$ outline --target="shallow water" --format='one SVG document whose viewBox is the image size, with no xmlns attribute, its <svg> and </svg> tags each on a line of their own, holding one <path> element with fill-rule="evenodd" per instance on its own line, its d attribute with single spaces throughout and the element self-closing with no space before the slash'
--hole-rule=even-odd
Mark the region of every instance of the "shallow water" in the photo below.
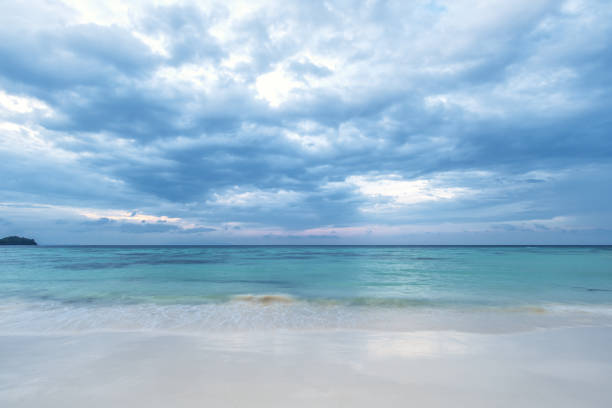
<svg viewBox="0 0 612 408">
<path fill-rule="evenodd" d="M 607 324 L 612 320 L 612 246 L 560 247 L 487 247 L 341 246 L 230 246 L 136 247 L 0 247 L 0 329 L 6 332 L 96 330 L 187 330 L 287 328 L 292 329 L 337 328 L 359 328 L 389 330 L 449 329 L 475 331 L 509 331 L 543 327 Z"/>
<path fill-rule="evenodd" d="M 212 406 L 368 407 L 381 403 L 389 407 L 449 407 L 607 407 L 612 396 L 608 383 L 612 372 L 612 247 L 0 247 L 0 406 L 27 408 L 41 407 L 191 407 Z"/>
</svg>

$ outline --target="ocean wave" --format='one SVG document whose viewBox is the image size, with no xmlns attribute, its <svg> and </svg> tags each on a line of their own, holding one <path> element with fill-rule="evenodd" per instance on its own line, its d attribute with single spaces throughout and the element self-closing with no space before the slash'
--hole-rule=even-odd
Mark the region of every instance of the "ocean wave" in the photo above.
<svg viewBox="0 0 612 408">
<path fill-rule="evenodd" d="M 165 304 L 149 303 L 98 305 L 86 304 L 69 304 L 51 301 L 43 302 L 29 302 L 17 301 L 0 303 L 0 334 L 17 333 L 55 333 L 115 330 L 124 331 L 164 331 L 190 333 L 231 330 L 259 330 L 282 329 L 310 330 L 315 329 L 357 329 L 398 331 L 443 330 L 489 332 L 500 332 L 536 329 L 546 327 L 564 327 L 576 325 L 612 325 L 612 306 L 565 305 L 557 304 L 491 307 L 401 307 L 367 304 L 353 305 L 339 302 L 309 301 L 282 294 L 243 294 L 230 297 L 228 301 L 194 304 Z"/>
<path fill-rule="evenodd" d="M 292 296 L 281 294 L 267 294 L 259 295 L 245 294 L 243 295 L 236 295 L 232 297 L 233 301 L 254 303 L 264 305 L 269 305 L 277 303 L 284 304 L 295 303 L 296 299 Z"/>
</svg>

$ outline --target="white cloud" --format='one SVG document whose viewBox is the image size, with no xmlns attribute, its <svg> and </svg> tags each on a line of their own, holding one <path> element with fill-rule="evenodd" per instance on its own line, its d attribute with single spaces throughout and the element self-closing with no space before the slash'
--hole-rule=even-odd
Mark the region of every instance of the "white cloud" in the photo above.
<svg viewBox="0 0 612 408">
<path fill-rule="evenodd" d="M 330 140 L 324 135 L 314 135 L 302 134 L 286 130 L 283 133 L 284 135 L 290 142 L 295 143 L 303 149 L 310 152 L 315 153 L 320 153 L 325 150 L 329 149 L 331 145 Z"/>
<path fill-rule="evenodd" d="M 36 98 L 13 95 L 9 94 L 4 91 L 0 90 L 0 107 L 14 113 L 22 114 L 26 113 L 30 113 L 34 111 L 43 111 L 44 114 L 48 115 L 52 112 L 49 106 Z"/>
<path fill-rule="evenodd" d="M 266 101 L 272 107 L 278 107 L 290 98 L 292 91 L 305 88 L 305 84 L 296 80 L 293 76 L 288 73 L 281 67 L 277 67 L 274 71 L 269 72 L 259 76 L 256 80 L 255 87 L 258 93 L 258 97 Z"/>
<path fill-rule="evenodd" d="M 246 189 L 237 186 L 222 193 L 214 193 L 211 200 L 207 200 L 206 204 L 215 206 L 234 207 L 282 207 L 297 202 L 302 198 L 302 194 L 298 192 L 280 189 L 275 191 L 266 191 L 258 189 Z"/>
<path fill-rule="evenodd" d="M 48 140 L 40 130 L 29 126 L 11 122 L 0 122 L 0 152 L 3 151 L 15 156 L 26 157 L 30 160 L 36 160 L 40 161 L 42 157 L 48 160 L 54 160 L 58 163 L 67 164 L 65 163 L 72 162 L 80 156 L 76 153 L 57 148 L 52 142 Z"/>
<path fill-rule="evenodd" d="M 403 206 L 416 204 L 433 201 L 450 200 L 468 194 L 470 190 L 463 187 L 456 187 L 440 185 L 435 179 L 427 179 L 405 180 L 398 175 L 392 174 L 378 176 L 351 176 L 346 178 L 345 182 L 356 187 L 361 194 L 369 198 L 378 200 L 383 199 L 382 203 L 377 202 L 364 208 L 363 211 L 376 211 L 382 209 L 397 208 Z"/>
<path fill-rule="evenodd" d="M 136 31 L 132 31 L 132 33 L 135 37 L 139 39 L 149 47 L 152 52 L 156 54 L 166 58 L 170 56 L 168 49 L 168 40 L 165 36 L 161 35 L 154 36 L 150 35 L 140 32 Z"/>
<path fill-rule="evenodd" d="M 184 64 L 178 67 L 170 66 L 164 67 L 158 70 L 155 75 L 155 80 L 160 81 L 159 85 L 163 88 L 174 87 L 179 87 L 186 91 L 195 91 L 208 92 L 212 91 L 219 81 L 219 76 L 220 72 L 214 67 L 208 64 Z"/>
</svg>

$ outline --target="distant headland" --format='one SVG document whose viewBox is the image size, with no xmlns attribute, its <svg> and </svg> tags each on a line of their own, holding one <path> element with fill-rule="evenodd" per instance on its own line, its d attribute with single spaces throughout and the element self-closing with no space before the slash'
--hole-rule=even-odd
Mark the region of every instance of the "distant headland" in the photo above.
<svg viewBox="0 0 612 408">
<path fill-rule="evenodd" d="M 33 239 L 15 236 L 11 236 L 0 239 L 0 245 L 37 245 L 36 241 Z"/>
</svg>

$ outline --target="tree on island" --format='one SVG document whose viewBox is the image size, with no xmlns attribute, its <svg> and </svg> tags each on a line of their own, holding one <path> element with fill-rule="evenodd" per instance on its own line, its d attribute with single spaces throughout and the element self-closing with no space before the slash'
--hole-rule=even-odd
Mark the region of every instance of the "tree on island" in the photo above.
<svg viewBox="0 0 612 408">
<path fill-rule="evenodd" d="M 11 236 L 0 239 L 0 245 L 37 245 L 36 241 L 33 239 L 15 236 Z"/>
</svg>

